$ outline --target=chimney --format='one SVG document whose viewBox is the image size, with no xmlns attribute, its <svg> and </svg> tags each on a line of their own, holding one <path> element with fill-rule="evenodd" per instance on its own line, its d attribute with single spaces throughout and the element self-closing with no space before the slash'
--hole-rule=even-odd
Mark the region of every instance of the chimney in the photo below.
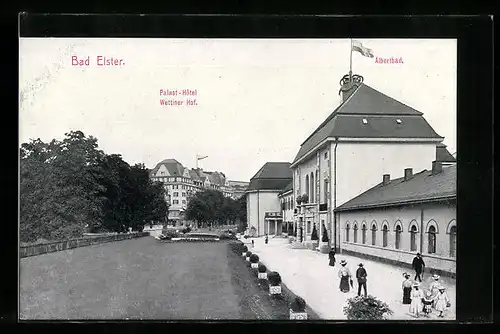
<svg viewBox="0 0 500 334">
<path fill-rule="evenodd" d="M 406 181 L 410 180 L 413 176 L 412 168 L 406 168 L 404 171 L 404 180 Z"/>
<path fill-rule="evenodd" d="M 432 164 L 432 175 L 435 175 L 440 173 L 441 171 L 442 173 L 442 166 L 441 162 L 437 161 L 433 161 Z"/>
<path fill-rule="evenodd" d="M 389 184 L 390 180 L 390 174 L 384 174 L 383 177 L 383 184 L 384 186 Z"/>
<path fill-rule="evenodd" d="M 342 94 L 342 102 L 344 102 L 348 99 L 350 95 L 352 95 L 361 84 L 363 82 L 363 78 L 361 76 L 353 74 L 351 77 L 347 74 L 342 78 L 340 83 L 341 87 L 340 91 Z"/>
</svg>

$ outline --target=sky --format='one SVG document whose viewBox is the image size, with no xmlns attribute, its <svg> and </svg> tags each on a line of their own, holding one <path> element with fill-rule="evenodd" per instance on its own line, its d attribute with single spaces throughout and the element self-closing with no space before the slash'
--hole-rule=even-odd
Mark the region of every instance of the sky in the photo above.
<svg viewBox="0 0 500 334">
<path fill-rule="evenodd" d="M 198 164 L 205 170 L 223 172 L 229 180 L 249 181 L 265 162 L 293 161 L 302 143 L 340 103 L 339 80 L 349 71 L 350 39 L 116 39 L 20 38 L 20 84 L 19 143 L 39 138 L 44 141 L 63 138 L 67 131 L 80 130 L 97 138 L 100 149 L 109 154 L 119 154 L 130 164 L 143 163 L 150 169 L 163 159 L 172 158 L 189 168 L 196 167 L 196 154 L 209 156 Z M 352 73 L 364 76 L 364 83 L 397 100 L 422 112 L 424 117 L 444 141 L 451 153 L 456 153 L 456 118 L 457 44 L 455 39 L 358 39 L 366 47 L 371 48 L 375 57 L 402 58 L 403 64 L 381 64 L 356 52 L 352 54 Z M 121 66 L 97 66 L 97 56 L 122 60 Z M 185 89 L 196 92 L 196 96 L 164 96 L 161 92 L 177 90 L 178 94 Z M 89 59 L 89 66 L 73 65 L 74 56 L 78 60 Z M 183 101 L 183 105 L 161 105 L 160 100 Z M 196 105 L 186 105 L 186 99 L 196 99 Z"/>
</svg>

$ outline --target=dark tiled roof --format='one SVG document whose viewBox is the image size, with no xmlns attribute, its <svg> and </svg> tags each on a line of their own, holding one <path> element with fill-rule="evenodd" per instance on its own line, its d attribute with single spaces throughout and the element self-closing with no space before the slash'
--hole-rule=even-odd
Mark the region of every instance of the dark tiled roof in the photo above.
<svg viewBox="0 0 500 334">
<path fill-rule="evenodd" d="M 361 84 L 351 96 L 330 114 L 327 118 L 303 143 L 293 162 L 295 162 L 328 137 L 345 137 L 350 138 L 354 137 L 373 138 L 409 138 L 442 139 L 427 122 L 423 117 L 422 113 L 364 84 Z M 367 124 L 363 124 L 363 119 L 367 119 Z M 400 125 L 396 120 L 401 119 Z"/>
<path fill-rule="evenodd" d="M 290 181 L 282 190 L 280 193 L 280 195 L 290 191 L 293 190 L 293 181 Z"/>
<path fill-rule="evenodd" d="M 152 171 L 152 173 L 156 173 L 162 164 L 163 165 L 164 165 L 168 171 L 171 176 L 182 176 L 184 171 L 184 168 L 181 163 L 174 159 L 165 159 L 156 165 L 156 166 Z"/>
<path fill-rule="evenodd" d="M 437 146 L 436 151 L 436 161 L 443 162 L 456 162 L 456 160 L 454 156 L 447 150 L 446 145 L 442 144 L 441 144 Z"/>
<path fill-rule="evenodd" d="M 457 179 L 456 165 L 444 167 L 440 173 L 432 175 L 431 171 L 425 170 L 416 174 L 408 181 L 404 181 L 404 177 L 392 180 L 385 186 L 381 183 L 338 207 L 335 211 L 344 211 L 379 207 L 390 206 L 436 200 L 448 198 L 456 198 L 456 177 Z"/>
<path fill-rule="evenodd" d="M 292 172 L 290 168 L 290 163 L 286 162 L 267 162 L 252 178 L 249 185 L 247 190 L 280 190 L 284 188 L 292 179 Z"/>
</svg>

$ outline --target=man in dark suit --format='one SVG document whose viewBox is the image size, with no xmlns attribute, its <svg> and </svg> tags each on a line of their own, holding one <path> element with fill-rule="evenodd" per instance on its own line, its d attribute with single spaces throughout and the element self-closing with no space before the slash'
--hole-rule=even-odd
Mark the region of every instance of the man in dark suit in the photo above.
<svg viewBox="0 0 500 334">
<path fill-rule="evenodd" d="M 364 268 L 362 262 L 361 264 L 360 262 L 359 267 L 356 272 L 356 277 L 358 281 L 358 296 L 362 295 L 361 294 L 361 288 L 363 287 L 365 298 L 367 295 L 367 290 L 366 281 L 367 273 L 365 269 Z"/>
<path fill-rule="evenodd" d="M 422 281 L 421 275 L 422 277 L 425 266 L 425 264 L 420 253 L 417 253 L 415 258 L 413 259 L 412 266 L 416 273 L 414 280 L 416 281 L 417 279 L 418 278 L 421 283 Z"/>
</svg>

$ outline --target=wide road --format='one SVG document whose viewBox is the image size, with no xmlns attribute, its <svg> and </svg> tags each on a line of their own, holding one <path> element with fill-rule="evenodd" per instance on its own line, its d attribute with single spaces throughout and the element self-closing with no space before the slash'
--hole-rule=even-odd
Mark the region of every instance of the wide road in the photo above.
<svg viewBox="0 0 500 334">
<path fill-rule="evenodd" d="M 285 319 L 287 309 L 274 310 L 266 299 L 266 294 L 252 280 L 250 271 L 240 257 L 231 251 L 228 242 L 192 242 L 162 243 L 148 237 L 85 247 L 20 259 L 20 319 L 272 319 Z"/>
</svg>

